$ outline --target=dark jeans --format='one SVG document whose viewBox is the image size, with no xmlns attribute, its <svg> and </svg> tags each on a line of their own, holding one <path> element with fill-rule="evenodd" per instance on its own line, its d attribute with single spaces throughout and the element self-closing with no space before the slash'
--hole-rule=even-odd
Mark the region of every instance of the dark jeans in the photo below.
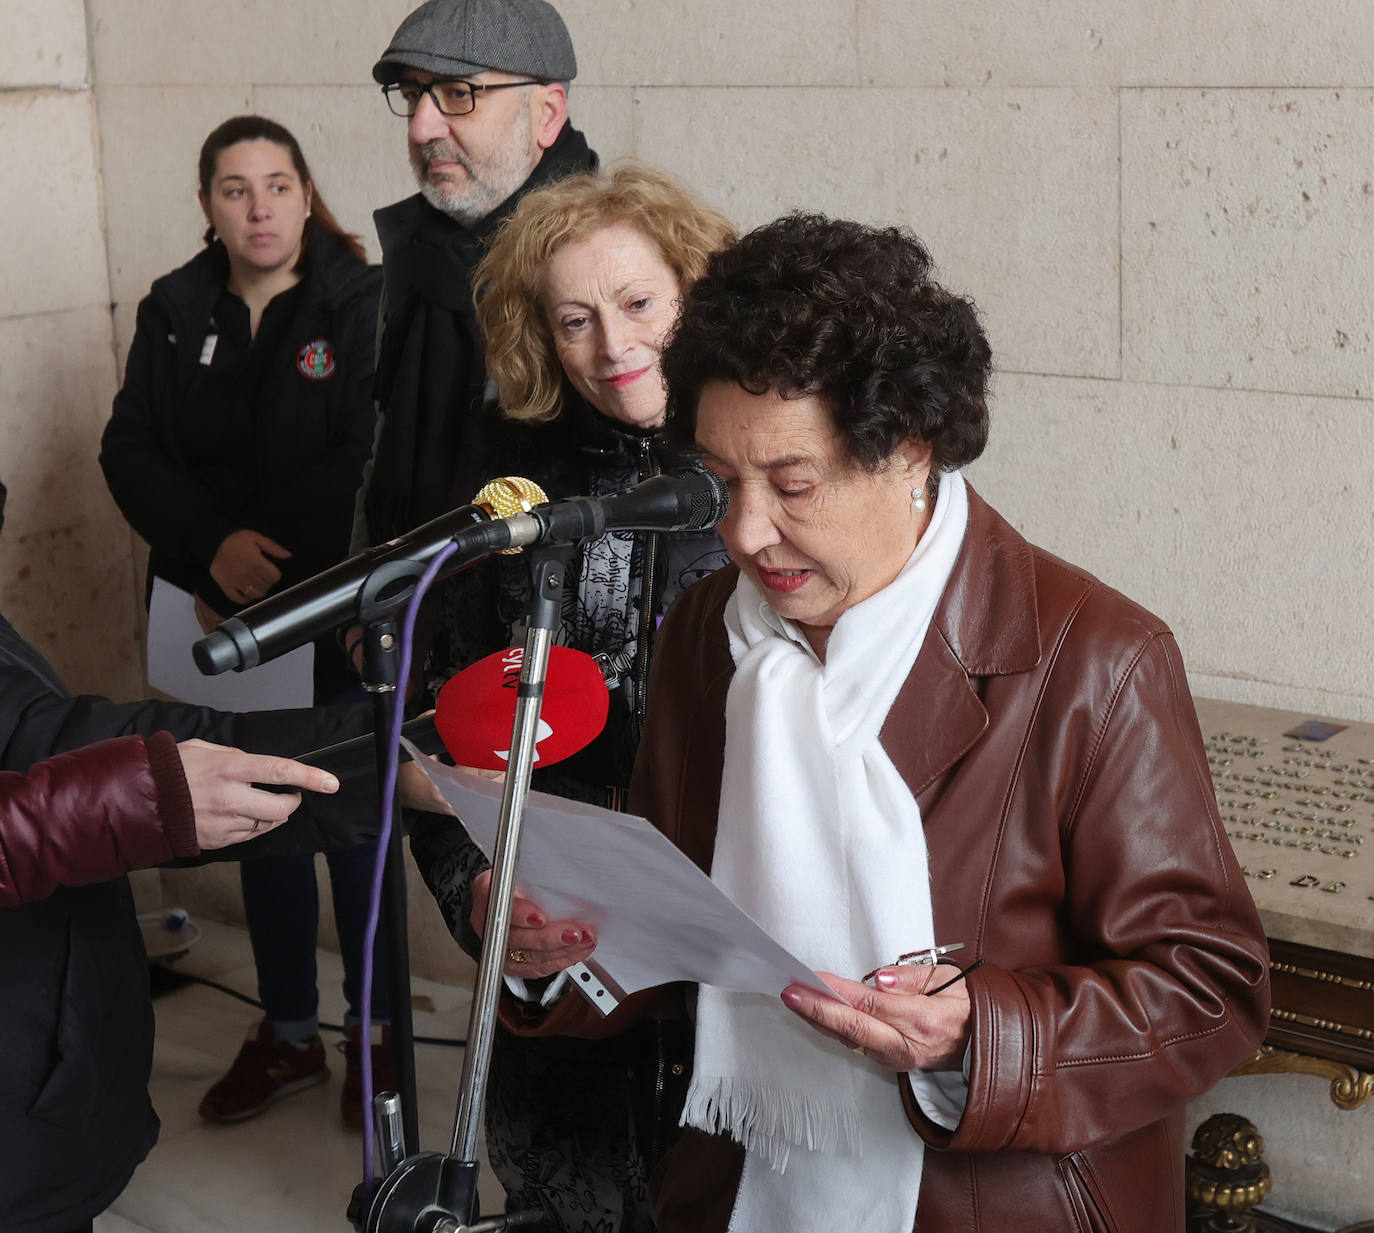
<svg viewBox="0 0 1374 1233">
<path fill-rule="evenodd" d="M 240 866 L 244 905 L 259 981 L 259 995 L 269 1020 L 294 1023 L 316 1017 L 318 1009 L 316 956 L 319 904 L 313 854 L 305 853 L 244 862 Z M 326 854 L 344 969 L 344 993 L 350 1015 L 358 1018 L 361 1008 L 362 950 L 377 844 L 373 842 Z M 389 1020 L 388 973 L 384 924 L 379 924 L 375 945 L 371 1011 L 374 1022 Z"/>
</svg>

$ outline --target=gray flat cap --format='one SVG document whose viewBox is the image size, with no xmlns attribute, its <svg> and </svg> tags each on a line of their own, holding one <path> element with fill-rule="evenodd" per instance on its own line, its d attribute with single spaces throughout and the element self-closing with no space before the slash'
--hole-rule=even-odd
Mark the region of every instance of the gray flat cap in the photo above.
<svg viewBox="0 0 1374 1233">
<path fill-rule="evenodd" d="M 419 69 L 445 77 L 469 76 L 488 69 L 527 75 L 547 81 L 571 81 L 577 70 L 574 48 L 562 18 L 546 0 L 428 0 L 404 19 L 372 73 L 375 80 L 383 85 L 399 80 L 405 68 Z"/>
</svg>

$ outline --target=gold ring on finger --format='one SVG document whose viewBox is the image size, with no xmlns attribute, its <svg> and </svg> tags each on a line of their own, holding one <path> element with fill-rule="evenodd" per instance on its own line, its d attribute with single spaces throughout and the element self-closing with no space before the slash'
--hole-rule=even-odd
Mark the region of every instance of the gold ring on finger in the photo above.
<svg viewBox="0 0 1374 1233">
<path fill-rule="evenodd" d="M 512 964 L 521 965 L 528 963 L 528 957 L 525 949 L 513 948 L 508 951 L 509 960 Z"/>
<path fill-rule="evenodd" d="M 862 1045 L 851 1045 L 849 1049 L 861 1056 L 867 1057 L 866 1047 Z"/>
</svg>

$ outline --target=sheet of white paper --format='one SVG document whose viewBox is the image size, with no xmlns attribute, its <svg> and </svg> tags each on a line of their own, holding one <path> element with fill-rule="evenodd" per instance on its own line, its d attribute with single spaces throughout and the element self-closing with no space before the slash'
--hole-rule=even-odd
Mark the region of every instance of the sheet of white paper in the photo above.
<svg viewBox="0 0 1374 1233">
<path fill-rule="evenodd" d="M 251 670 L 210 676 L 201 674 L 192 657 L 191 646 L 204 635 L 195 617 L 192 595 L 155 576 L 149 610 L 147 651 L 149 683 L 156 689 L 182 701 L 228 711 L 310 707 L 313 702 L 313 670 L 314 646 L 309 644 Z"/>
<path fill-rule="evenodd" d="M 592 960 L 627 993 L 671 981 L 689 981 L 776 997 L 789 983 L 803 984 L 834 996 L 820 978 L 774 940 L 710 881 L 706 875 L 644 819 L 531 791 L 522 828 L 517 876 L 519 889 L 553 916 L 582 920 L 596 926 L 598 943 Z M 460 818 L 474 841 L 490 858 L 495 846 L 503 787 L 498 783 L 420 757 L 416 758 Z"/>
</svg>

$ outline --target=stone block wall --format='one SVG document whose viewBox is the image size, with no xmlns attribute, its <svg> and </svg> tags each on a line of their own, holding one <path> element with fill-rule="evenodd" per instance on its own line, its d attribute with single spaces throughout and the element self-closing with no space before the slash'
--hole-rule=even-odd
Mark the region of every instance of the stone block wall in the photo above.
<svg viewBox="0 0 1374 1233">
<path fill-rule="evenodd" d="M 1363 637 L 1374 520 L 1362 492 L 1374 469 L 1374 445 L 1363 428 L 1374 386 L 1374 348 L 1362 290 L 1374 272 L 1368 164 L 1374 12 L 1359 1 L 1168 1 L 1145 8 L 1100 0 L 1072 0 L 1047 10 L 1023 1 L 779 0 L 702 7 L 677 0 L 566 0 L 563 8 L 581 56 L 572 113 L 605 157 L 632 154 L 675 170 L 746 227 L 797 206 L 909 226 L 927 242 L 945 279 L 980 303 L 997 360 L 992 445 L 970 476 L 1022 531 L 1156 609 L 1177 629 L 1195 689 L 1210 695 L 1361 719 L 1374 718 L 1374 640 Z M 376 255 L 370 211 L 410 191 L 402 125 L 384 110 L 368 71 L 410 0 L 258 0 L 192 10 L 165 0 L 90 0 L 90 72 L 85 71 L 82 10 L 70 0 L 54 10 L 23 0 L 29 54 L 7 47 L 8 80 L 70 82 L 49 109 L 95 108 L 95 199 L 103 202 L 115 355 L 123 362 L 137 301 L 153 277 L 191 255 L 203 226 L 194 198 L 194 154 L 206 130 L 234 110 L 261 109 L 297 130 L 326 198 Z M 82 234 L 77 246 L 26 245 L 3 269 L 40 303 L 76 294 L 101 270 L 79 203 L 15 188 L 0 189 L 0 218 L 34 209 L 47 229 L 64 223 Z M 110 575 L 134 574 L 137 544 L 125 564 L 95 552 Z M 103 387 L 82 424 L 92 434 L 103 416 Z M 86 157 L 62 142 L 60 161 Z"/>
<path fill-rule="evenodd" d="M 10 490 L 0 548 L 0 585 L 4 612 L 75 685 L 131 696 L 140 688 L 142 673 L 138 648 L 131 537 L 108 495 L 95 458 L 95 445 L 116 385 L 95 96 L 90 83 L 85 10 L 81 0 L 6 0 L 0 56 L 0 218 L 6 240 L 0 260 L 0 477 Z"/>
</svg>

